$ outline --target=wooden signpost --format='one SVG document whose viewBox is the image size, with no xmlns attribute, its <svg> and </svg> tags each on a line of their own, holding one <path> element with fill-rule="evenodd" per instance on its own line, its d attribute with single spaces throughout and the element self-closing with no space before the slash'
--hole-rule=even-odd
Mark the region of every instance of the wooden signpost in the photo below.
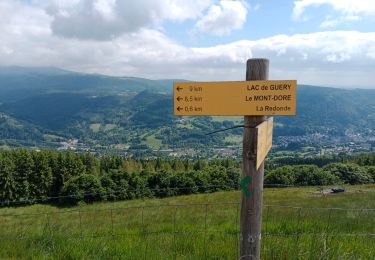
<svg viewBox="0 0 375 260">
<path fill-rule="evenodd" d="M 266 118 L 267 115 L 296 115 L 296 80 L 268 80 L 269 64 L 268 59 L 249 59 L 247 62 L 246 81 L 218 82 L 174 82 L 174 114 L 179 116 L 218 115 L 244 115 L 243 152 L 242 175 L 241 187 L 242 191 L 240 221 L 240 259 L 260 259 L 263 194 L 264 160 L 272 146 L 273 118 Z"/>
</svg>

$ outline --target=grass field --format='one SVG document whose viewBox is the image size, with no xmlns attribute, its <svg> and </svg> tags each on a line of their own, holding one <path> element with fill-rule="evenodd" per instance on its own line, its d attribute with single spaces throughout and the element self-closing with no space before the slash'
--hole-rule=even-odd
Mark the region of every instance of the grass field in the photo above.
<svg viewBox="0 0 375 260">
<path fill-rule="evenodd" d="M 48 205 L 36 205 L 13 208 L 0 208 L 0 258 L 55 259 L 238 259 L 238 225 L 240 192 L 234 191 L 158 199 L 153 199 L 100 203 L 69 208 L 59 208 Z M 363 210 L 375 208 L 375 185 L 348 187 L 348 192 L 336 195 L 318 196 L 311 194 L 317 189 L 311 188 L 265 189 L 264 200 L 262 246 L 262 259 L 375 259 L 375 210 Z"/>
<path fill-rule="evenodd" d="M 227 142 L 229 142 L 235 144 L 240 144 L 242 142 L 243 136 L 241 135 L 230 135 L 226 136 L 224 140 Z"/>
<path fill-rule="evenodd" d="M 144 144 L 145 144 L 152 149 L 160 149 L 161 145 L 162 145 L 162 141 L 161 140 L 156 138 L 155 135 L 156 134 L 152 134 L 147 136 L 145 141 L 141 142 Z"/>
<path fill-rule="evenodd" d="M 99 132 L 101 125 L 102 124 L 97 124 L 99 123 L 95 124 L 91 124 L 90 126 L 90 129 L 95 133 Z"/>
<path fill-rule="evenodd" d="M 212 121 L 218 122 L 222 122 L 226 120 L 229 121 L 231 121 L 235 123 L 239 123 L 243 121 L 243 116 L 212 116 Z"/>
</svg>

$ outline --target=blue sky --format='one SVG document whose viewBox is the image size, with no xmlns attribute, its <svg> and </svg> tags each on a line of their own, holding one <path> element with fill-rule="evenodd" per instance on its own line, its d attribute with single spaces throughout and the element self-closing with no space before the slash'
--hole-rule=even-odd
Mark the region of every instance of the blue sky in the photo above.
<svg viewBox="0 0 375 260">
<path fill-rule="evenodd" d="M 375 88 L 375 6 L 372 0 L 264 0 L 99 0 L 0 0 L 0 66 L 53 66 L 82 72 L 124 76 L 134 76 L 150 78 L 180 78 L 205 81 L 216 80 L 244 80 L 245 61 L 249 58 L 270 58 L 270 79 L 297 79 L 299 83 L 330 86 Z"/>
<path fill-rule="evenodd" d="M 167 35 L 180 43 L 193 47 L 207 47 L 219 44 L 224 44 L 245 39 L 252 40 L 257 40 L 280 34 L 285 34 L 289 35 L 311 33 L 324 31 L 339 30 L 350 31 L 355 30 L 363 32 L 373 32 L 375 27 L 375 16 L 371 16 L 356 20 L 348 21 L 337 21 L 337 23 L 323 23 L 327 21 L 341 20 L 343 16 L 342 12 L 335 10 L 332 5 L 326 3 L 321 5 L 313 6 L 305 11 L 304 16 L 299 19 L 293 19 L 294 1 L 267 0 L 265 1 L 244 1 L 248 6 L 248 13 L 247 18 L 241 29 L 233 30 L 230 34 L 221 36 L 206 34 L 199 34 L 185 33 L 192 30 L 194 26 L 194 21 L 174 22 L 166 22 L 163 26 Z"/>
</svg>

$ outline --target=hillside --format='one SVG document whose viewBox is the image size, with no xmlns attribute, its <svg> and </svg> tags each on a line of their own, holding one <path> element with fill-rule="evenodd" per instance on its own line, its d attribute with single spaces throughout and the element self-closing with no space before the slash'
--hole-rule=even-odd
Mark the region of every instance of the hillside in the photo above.
<svg viewBox="0 0 375 260">
<path fill-rule="evenodd" d="M 91 258 L 105 259 L 109 258 L 142 259 L 152 255 L 151 259 L 205 259 L 207 255 L 212 257 L 207 259 L 238 259 L 240 192 L 231 191 L 158 199 L 146 199 L 90 204 L 67 209 L 49 205 L 39 205 L 4 208 L 0 209 L 0 218 L 3 223 L 0 227 L 2 237 L 0 245 L 0 258 L 71 259 Z M 375 253 L 375 249 L 373 245 L 375 196 L 374 185 L 346 187 L 349 192 L 330 196 L 312 196 L 316 188 L 303 188 L 265 189 L 262 240 L 262 259 L 339 259 L 372 259 Z"/>
<path fill-rule="evenodd" d="M 172 80 L 154 80 L 126 77 L 112 77 L 100 75 L 76 73 L 55 68 L 36 68 L 0 67 L 0 111 L 2 115 L 1 127 L 6 130 L 1 139 L 3 145 L 15 146 L 20 144 L 35 147 L 56 147 L 72 139 L 78 139 L 78 145 L 74 148 L 99 152 L 107 151 L 126 152 L 133 154 L 152 153 L 152 150 L 165 150 L 180 155 L 191 155 L 188 148 L 199 148 L 239 146 L 242 130 L 238 129 L 207 136 L 206 133 L 241 123 L 241 117 L 173 117 Z M 303 149 L 303 147 L 321 147 L 326 144 L 331 145 L 327 150 L 354 142 L 356 150 L 371 149 L 371 143 L 374 139 L 375 119 L 375 90 L 344 89 L 299 85 L 297 93 L 297 115 L 293 117 L 279 117 L 275 118 L 274 144 L 275 150 Z M 26 129 L 22 135 L 16 125 L 21 125 Z M 232 150 L 223 150 L 223 154 L 234 155 Z M 203 156 L 212 156 L 212 153 L 205 149 Z M 176 147 L 183 147 L 185 151 L 176 150 Z"/>
</svg>

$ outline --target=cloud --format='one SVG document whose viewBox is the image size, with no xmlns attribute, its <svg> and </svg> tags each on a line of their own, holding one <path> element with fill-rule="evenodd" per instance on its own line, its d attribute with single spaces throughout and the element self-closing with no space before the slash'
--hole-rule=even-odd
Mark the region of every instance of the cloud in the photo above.
<svg viewBox="0 0 375 260">
<path fill-rule="evenodd" d="M 241 29 L 246 21 L 247 11 L 247 6 L 245 2 L 239 1 L 225 0 L 221 0 L 218 5 L 212 5 L 207 12 L 205 16 L 198 21 L 195 26 L 198 31 L 210 33 L 216 35 L 230 35 L 231 31 L 237 29 Z"/>
<path fill-rule="evenodd" d="M 195 19 L 202 14 L 203 11 L 211 5 L 212 0 L 128 0 L 80 0 L 68 1 L 54 0 L 46 8 L 48 13 L 53 19 L 51 26 L 53 33 L 60 36 L 68 38 L 104 40 L 112 39 L 127 33 L 132 33 L 146 27 L 153 27 L 161 24 L 164 20 L 183 21 L 187 19 Z"/>
<path fill-rule="evenodd" d="M 331 31 L 305 34 L 285 35 L 278 35 L 271 37 L 252 41 L 248 40 L 237 41 L 232 43 L 202 48 L 192 48 L 184 46 L 174 41 L 161 32 L 151 28 L 142 28 L 136 31 L 123 34 L 115 38 L 99 41 L 95 40 L 59 37 L 52 32 L 50 26 L 54 19 L 39 6 L 35 5 L 27 5 L 17 1 L 3 0 L 0 5 L 0 66 L 52 66 L 84 72 L 123 76 L 136 76 L 150 78 L 181 78 L 193 80 L 243 80 L 245 76 L 245 63 L 248 58 L 259 57 L 270 59 L 270 79 L 296 79 L 301 83 L 325 85 L 358 86 L 370 86 L 374 87 L 375 77 L 373 70 L 375 66 L 375 32 L 366 33 L 354 31 Z"/>
<path fill-rule="evenodd" d="M 340 24 L 341 22 L 341 20 L 340 19 L 336 19 L 328 18 L 326 19 L 321 23 L 319 27 L 322 28 L 326 29 L 327 28 L 333 28 Z"/>
<path fill-rule="evenodd" d="M 362 19 L 358 16 L 350 15 L 347 16 L 343 16 L 337 19 L 333 19 L 331 16 L 327 16 L 325 20 L 320 24 L 320 28 L 334 28 L 338 26 L 340 24 L 347 22 L 358 21 Z"/>
<path fill-rule="evenodd" d="M 294 0 L 293 19 L 299 19 L 307 8 L 316 6 L 325 5 L 329 5 L 336 11 L 341 13 L 345 16 L 375 16 L 375 6 L 373 0 L 354 0 L 356 1 L 350 0 Z"/>
</svg>

